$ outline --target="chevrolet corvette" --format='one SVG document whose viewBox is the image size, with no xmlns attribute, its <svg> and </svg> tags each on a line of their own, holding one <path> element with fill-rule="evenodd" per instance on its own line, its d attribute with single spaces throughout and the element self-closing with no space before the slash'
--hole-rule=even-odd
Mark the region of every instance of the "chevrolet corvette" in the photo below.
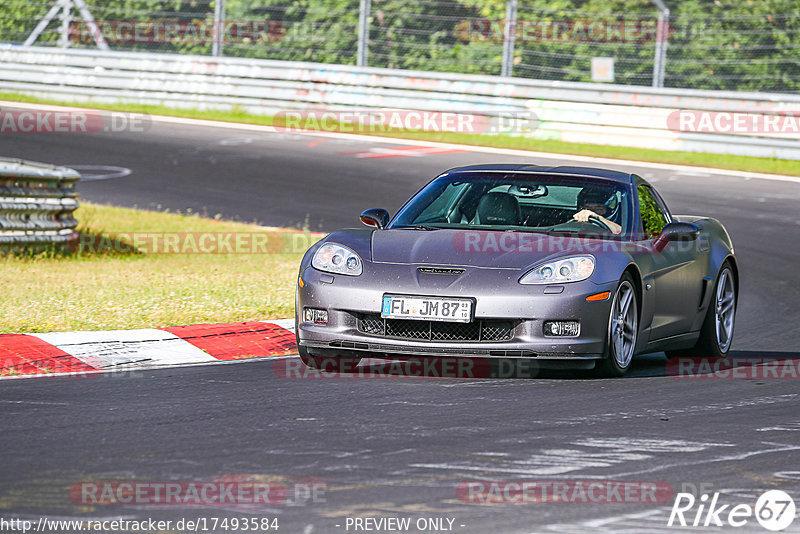
<svg viewBox="0 0 800 534">
<path fill-rule="evenodd" d="M 700 215 L 674 215 L 656 189 L 640 176 L 626 172 L 569 166 L 550 167 L 525 164 L 486 164 L 455 168 L 443 172 L 418 191 L 391 217 L 385 209 L 369 209 L 359 216 L 366 228 L 336 230 L 311 247 L 301 261 L 296 296 L 296 333 L 299 356 L 307 366 L 352 369 L 362 357 L 405 359 L 420 357 L 533 359 L 584 369 L 595 369 L 604 376 L 622 376 L 629 370 L 635 355 L 664 351 L 668 357 L 683 355 L 726 356 L 731 346 L 737 302 L 739 273 L 731 239 L 720 221 Z"/>
</svg>

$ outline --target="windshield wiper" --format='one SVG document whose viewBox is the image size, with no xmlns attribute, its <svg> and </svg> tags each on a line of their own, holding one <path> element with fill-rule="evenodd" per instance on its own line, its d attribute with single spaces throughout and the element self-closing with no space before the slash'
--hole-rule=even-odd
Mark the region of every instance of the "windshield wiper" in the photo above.
<svg viewBox="0 0 800 534">
<path fill-rule="evenodd" d="M 617 235 L 609 231 L 605 231 L 598 229 L 598 231 L 594 232 L 587 230 L 581 230 L 573 229 L 575 230 L 559 229 L 550 229 L 545 232 L 549 234 L 572 235 L 583 236 L 594 239 L 599 239 L 597 238 L 606 239 Z"/>
<path fill-rule="evenodd" d="M 562 229 L 550 228 L 546 230 L 543 231 L 546 233 L 560 233 L 569 234 L 580 233 L 580 230 L 572 229 Z"/>
<path fill-rule="evenodd" d="M 398 229 L 407 229 L 427 231 L 439 230 L 443 228 L 439 227 L 421 224 L 416 225 L 395 227 Z"/>
<path fill-rule="evenodd" d="M 524 233 L 528 233 L 541 234 L 546 235 L 546 232 L 542 230 L 536 229 L 537 230 L 531 229 L 507 229 L 502 231 L 505 231 L 503 232 Z"/>
<path fill-rule="evenodd" d="M 520 228 L 508 228 L 504 229 L 500 228 L 494 228 L 490 226 L 481 225 L 479 226 L 466 225 L 458 228 L 460 230 L 471 230 L 494 231 L 498 232 L 519 233 L 523 233 L 546 234 L 546 232 L 542 230 L 538 229 Z"/>
</svg>

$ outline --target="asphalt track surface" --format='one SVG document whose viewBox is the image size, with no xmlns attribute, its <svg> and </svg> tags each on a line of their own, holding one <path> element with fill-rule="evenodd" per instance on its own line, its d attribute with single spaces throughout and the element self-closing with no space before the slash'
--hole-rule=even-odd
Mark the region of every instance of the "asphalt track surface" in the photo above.
<svg viewBox="0 0 800 534">
<path fill-rule="evenodd" d="M 456 488 L 465 481 L 655 481 L 668 483 L 676 490 L 698 488 L 721 493 L 720 503 L 754 503 L 757 494 L 779 488 L 800 500 L 800 390 L 797 379 L 681 379 L 666 375 L 663 354 L 638 357 L 628 378 L 603 380 L 566 372 L 527 379 L 287 379 L 276 376 L 280 360 L 148 371 L 90 379 L 41 379 L 4 381 L 0 386 L 0 517 L 124 518 L 278 517 L 281 533 L 346 532 L 347 517 L 452 518 L 454 532 L 673 532 L 666 525 L 671 503 L 559 503 L 474 505 L 459 500 Z M 147 133 L 75 135 L 2 135 L 0 154 L 68 165 L 107 165 L 131 169 L 129 176 L 80 183 L 82 199 L 126 206 L 191 210 L 275 226 L 307 226 L 322 231 L 358 224 L 358 213 L 369 207 L 395 208 L 440 170 L 467 163 L 519 161 L 518 157 L 463 152 L 402 157 L 367 157 L 407 148 L 370 141 L 154 123 Z M 733 357 L 777 356 L 800 360 L 800 325 L 797 242 L 800 235 L 800 184 L 689 172 L 618 166 L 640 172 L 659 189 L 674 213 L 701 213 L 721 219 L 733 237 L 742 278 Z M 67 488 L 80 481 L 205 481 L 232 474 L 249 474 L 290 484 L 302 476 L 324 481 L 328 489 L 316 501 L 242 511 L 234 508 L 130 505 L 77 505 L 68 498 Z M 737 532 L 765 532 L 753 518 Z M 718 528 L 682 529 L 707 533 Z M 564 163 L 534 158 L 532 163 Z M 799 520 L 788 531 L 800 531 Z"/>
</svg>

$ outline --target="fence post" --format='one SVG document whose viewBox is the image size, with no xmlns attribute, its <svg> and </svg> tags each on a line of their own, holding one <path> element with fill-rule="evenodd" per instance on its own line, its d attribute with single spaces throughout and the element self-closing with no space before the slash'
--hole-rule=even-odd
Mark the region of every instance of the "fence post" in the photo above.
<svg viewBox="0 0 800 534">
<path fill-rule="evenodd" d="M 501 70 L 501 76 L 508 77 L 512 76 L 517 22 L 517 0 L 507 0 L 506 5 L 506 16 L 503 39 L 503 46 Z"/>
<path fill-rule="evenodd" d="M 100 29 L 97 25 L 85 1 L 86 0 L 73 0 L 74 5 L 78 10 L 83 18 L 83 21 L 87 26 L 90 31 L 95 42 L 100 49 L 105 50 L 109 50 L 109 47 Z"/>
<path fill-rule="evenodd" d="M 212 56 L 223 56 L 223 43 L 225 32 L 224 33 L 225 13 L 225 0 L 215 0 L 214 17 L 214 27 L 212 49 Z"/>
<path fill-rule="evenodd" d="M 60 16 L 60 30 L 59 32 L 60 36 L 58 41 L 59 47 L 64 48 L 70 47 L 69 31 L 73 19 L 72 16 L 72 6 L 71 2 L 66 2 L 63 7 Z"/>
<path fill-rule="evenodd" d="M 659 10 L 657 25 L 652 84 L 653 88 L 662 88 L 664 84 L 667 42 L 669 35 L 669 18 L 670 12 L 662 0 L 651 0 Z"/>
<path fill-rule="evenodd" d="M 57 0 L 44 17 L 40 20 L 35 28 L 27 38 L 23 46 L 32 46 L 41 35 L 53 19 L 60 13 L 61 26 L 60 27 L 60 37 L 58 43 L 60 47 L 65 48 L 70 47 L 69 36 L 70 25 L 72 20 L 71 12 L 74 7 L 78 9 L 94 40 L 98 47 L 103 50 L 108 50 L 109 47 L 102 33 L 96 23 L 84 0 Z"/>
<path fill-rule="evenodd" d="M 369 31 L 371 4 L 371 0 L 360 0 L 358 30 L 357 53 L 356 66 L 363 67 L 368 66 L 368 55 Z"/>
</svg>

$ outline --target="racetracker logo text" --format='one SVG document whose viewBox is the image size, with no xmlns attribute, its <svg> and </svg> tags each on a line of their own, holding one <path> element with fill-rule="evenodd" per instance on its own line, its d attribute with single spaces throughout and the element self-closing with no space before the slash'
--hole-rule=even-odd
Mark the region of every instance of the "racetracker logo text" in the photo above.
<svg viewBox="0 0 800 534">
<path fill-rule="evenodd" d="M 264 480 L 264 475 L 226 475 L 214 480 L 182 482 L 172 481 L 87 481 L 74 484 L 69 488 L 69 497 L 73 503 L 83 505 L 101 505 L 124 504 L 163 506 L 181 505 L 212 506 L 290 505 L 325 502 L 326 482 L 322 479 L 303 477 L 281 477 L 280 481 Z"/>
<path fill-rule="evenodd" d="M 702 357 L 681 357 L 669 360 L 666 367 L 667 375 L 677 378 L 698 379 L 800 379 L 800 359 L 783 356 L 779 357 L 773 357 L 766 355 L 752 357 L 730 356 L 726 358 Z"/>
<path fill-rule="evenodd" d="M 322 379 L 341 378 L 348 379 L 357 378 L 380 379 L 407 378 L 485 378 L 491 376 L 492 366 L 488 359 L 463 357 L 453 358 L 417 358 L 374 365 L 343 365 L 337 357 L 323 358 L 319 360 L 318 369 L 308 367 L 298 359 L 282 359 L 273 363 L 273 372 L 276 377 L 288 379 Z"/>
<path fill-rule="evenodd" d="M 761 134 L 788 135 L 796 136 L 800 134 L 800 112 L 777 112 L 769 114 L 738 112 L 720 112 L 696 110 L 677 110 L 670 113 L 667 119 L 668 128 L 672 131 L 679 132 L 755 135 Z"/>
<path fill-rule="evenodd" d="M 78 253 L 85 254 L 296 254 L 304 252 L 321 238 L 321 234 L 315 234 L 289 231 L 271 232 L 137 232 L 97 235 L 93 234 L 80 234 L 79 239 L 72 243 Z"/>
<path fill-rule="evenodd" d="M 456 491 L 457 498 L 463 503 L 484 505 L 497 504 L 526 504 L 549 503 L 585 504 L 600 503 L 668 503 L 674 493 L 672 486 L 664 481 L 628 481 L 574 480 L 572 481 L 469 481 L 458 484 Z"/>
<path fill-rule="evenodd" d="M 622 238 L 608 239 L 601 239 L 597 237 L 576 235 L 571 236 L 546 235 L 529 232 L 504 232 L 477 230 L 454 231 L 451 243 L 453 250 L 458 253 L 471 254 L 487 254 L 508 253 L 515 254 L 577 252 L 596 254 L 621 252 L 626 253 L 656 253 L 660 251 L 654 241 L 629 241 Z M 670 243 L 671 250 L 687 252 L 708 247 L 708 237 L 702 234 L 695 241 L 678 241 Z"/>
<path fill-rule="evenodd" d="M 510 34 L 506 36 L 507 21 L 503 20 L 474 19 L 460 21 L 455 28 L 455 35 L 461 42 L 501 42 L 511 38 L 519 42 L 621 43 L 619 42 L 648 43 L 667 40 L 672 31 L 668 23 L 662 23 L 661 29 L 656 19 L 638 20 L 600 19 L 518 20 L 510 29 Z"/>
<path fill-rule="evenodd" d="M 59 111 L 6 109 L 0 111 L 0 134 L 38 133 L 83 134 L 132 132 L 133 133 L 143 133 L 149 130 L 151 123 L 150 115 L 133 113 L 80 111 Z"/>
<path fill-rule="evenodd" d="M 516 133 L 521 134 L 530 133 L 538 127 L 538 118 L 534 112 L 502 112 L 492 115 L 484 115 L 479 113 L 452 111 L 433 111 L 390 109 L 372 109 L 358 110 L 351 109 L 347 110 L 288 110 L 277 113 L 273 124 L 277 131 L 292 132 L 309 130 L 348 133 L 421 132 L 481 133 L 485 134 Z"/>
<path fill-rule="evenodd" d="M 487 378 L 534 378 L 540 375 L 543 370 L 539 362 L 533 359 L 465 357 L 410 357 L 404 360 L 381 361 L 375 360 L 369 363 L 354 364 L 352 360 L 340 361 L 338 357 L 319 357 L 317 364 L 319 368 L 308 367 L 298 358 L 279 359 L 273 363 L 273 373 L 277 378 L 286 379 L 415 379 L 440 379 L 457 378 L 464 379 Z"/>
<path fill-rule="evenodd" d="M 209 44 L 215 42 L 225 43 L 258 44 L 276 43 L 282 41 L 286 34 L 286 29 L 280 21 L 259 20 L 214 22 L 165 20 L 146 21 L 75 21 L 69 27 L 70 40 L 77 44 L 91 44 L 96 40 L 103 40 L 110 44 L 156 43 L 183 44 Z"/>
</svg>

